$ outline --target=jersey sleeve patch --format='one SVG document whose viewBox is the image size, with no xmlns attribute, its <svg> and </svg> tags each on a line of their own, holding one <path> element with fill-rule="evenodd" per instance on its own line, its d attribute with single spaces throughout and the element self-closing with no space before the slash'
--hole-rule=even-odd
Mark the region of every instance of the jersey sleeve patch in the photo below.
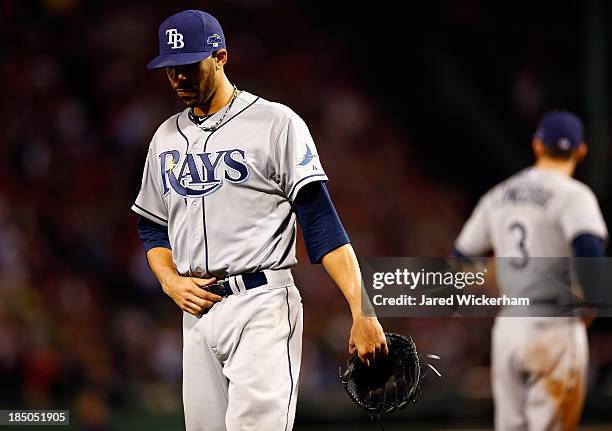
<svg viewBox="0 0 612 431">
<path fill-rule="evenodd" d="M 307 184 L 317 181 L 328 181 L 327 176 L 324 171 L 313 139 L 304 121 L 296 115 L 292 115 L 286 122 L 279 136 L 276 149 L 277 166 L 275 168 L 278 174 L 280 185 L 285 194 L 290 201 L 294 201 L 300 189 Z"/>
</svg>

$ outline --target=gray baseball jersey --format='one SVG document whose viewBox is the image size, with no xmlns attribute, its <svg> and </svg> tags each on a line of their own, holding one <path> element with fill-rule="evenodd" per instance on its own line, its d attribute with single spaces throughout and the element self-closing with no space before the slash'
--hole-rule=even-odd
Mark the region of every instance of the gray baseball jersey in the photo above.
<svg viewBox="0 0 612 431">
<path fill-rule="evenodd" d="M 268 101 L 242 90 L 235 101 L 222 124 L 213 132 L 205 132 L 188 118 L 188 108 L 165 121 L 157 130 L 150 144 L 144 170 L 141 189 L 132 208 L 138 214 L 160 224 L 168 226 L 173 258 L 179 274 L 199 276 L 211 275 L 219 277 L 267 269 L 285 269 L 295 265 L 296 218 L 291 205 L 299 190 L 309 182 L 326 181 L 327 177 L 321 165 L 314 142 L 304 121 L 286 106 Z M 207 119 L 203 126 L 212 126 L 225 114 L 225 107 Z"/>
<path fill-rule="evenodd" d="M 570 243 L 575 237 L 583 233 L 589 233 L 605 239 L 607 235 L 607 230 L 596 198 L 592 191 L 584 184 L 559 172 L 539 169 L 531 167 L 511 177 L 493 188 L 482 197 L 462 231 L 456 242 L 457 249 L 467 255 L 476 256 L 484 254 L 493 248 L 497 256 L 521 256 L 527 252 L 530 256 L 547 257 L 571 257 Z"/>
<path fill-rule="evenodd" d="M 504 294 L 553 302 L 562 294 L 568 294 L 567 290 L 558 289 L 560 285 L 546 279 L 557 273 L 560 278 L 568 272 L 563 271 L 563 263 L 567 266 L 568 260 L 560 261 L 556 272 L 552 259 L 541 258 L 571 257 L 571 241 L 580 234 L 586 233 L 607 239 L 607 230 L 596 197 L 586 185 L 560 172 L 531 167 L 520 172 L 494 187 L 482 197 L 456 241 L 456 249 L 467 256 L 479 256 L 494 250 L 497 257 L 508 257 L 512 259 L 499 259 L 497 263 L 500 286 Z"/>
</svg>

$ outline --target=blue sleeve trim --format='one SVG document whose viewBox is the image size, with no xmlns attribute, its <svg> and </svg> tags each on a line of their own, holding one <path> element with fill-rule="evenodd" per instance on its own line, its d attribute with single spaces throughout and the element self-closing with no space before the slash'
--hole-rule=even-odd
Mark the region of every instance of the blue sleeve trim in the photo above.
<svg viewBox="0 0 612 431">
<path fill-rule="evenodd" d="M 168 221 L 156 215 L 135 203 L 134 202 L 133 206 L 148 214 L 157 219 L 165 223 Z"/>
<path fill-rule="evenodd" d="M 290 200 L 292 195 L 296 189 L 301 183 L 314 177 L 321 177 L 325 178 L 327 177 L 325 173 L 316 173 L 318 174 L 313 174 L 302 178 L 295 183 L 288 194 L 287 195 L 287 196 Z M 297 192 L 299 196 L 299 194 L 301 190 Z M 320 180 L 323 181 L 325 180 Z"/>
<path fill-rule="evenodd" d="M 294 209 L 303 232 L 310 263 L 320 263 L 325 255 L 343 245 L 350 243 L 348 236 L 342 225 L 328 193 L 326 186 L 323 182 L 317 181 L 304 186 L 299 192 L 294 203 Z"/>
<path fill-rule="evenodd" d="M 572 242 L 572 248 L 576 257 L 601 257 L 605 256 L 605 251 L 604 240 L 597 236 L 590 234 L 581 234 L 574 238 Z"/>
<path fill-rule="evenodd" d="M 146 253 L 147 252 L 154 247 L 162 247 L 171 249 L 167 227 L 161 225 L 141 216 L 138 221 L 137 227 L 139 236 L 143 244 Z"/>
</svg>

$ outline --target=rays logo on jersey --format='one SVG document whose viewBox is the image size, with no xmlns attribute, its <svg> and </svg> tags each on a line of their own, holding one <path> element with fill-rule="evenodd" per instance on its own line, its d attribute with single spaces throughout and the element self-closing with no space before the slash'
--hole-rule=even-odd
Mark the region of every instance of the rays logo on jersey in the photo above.
<svg viewBox="0 0 612 431">
<path fill-rule="evenodd" d="M 225 180 L 235 184 L 243 182 L 249 177 L 249 171 L 245 157 L 245 151 L 237 149 L 229 149 L 216 152 L 196 154 L 186 154 L 181 161 L 181 153 L 177 150 L 166 151 L 159 154 L 163 196 L 167 195 L 171 188 L 180 195 L 186 197 L 199 197 L 211 194 L 220 188 Z"/>
<path fill-rule="evenodd" d="M 301 166 L 305 166 L 309 164 L 314 158 L 318 157 L 318 155 L 314 154 L 311 149 L 307 144 L 306 146 L 306 152 L 303 157 L 301 161 L 296 165 Z"/>
</svg>

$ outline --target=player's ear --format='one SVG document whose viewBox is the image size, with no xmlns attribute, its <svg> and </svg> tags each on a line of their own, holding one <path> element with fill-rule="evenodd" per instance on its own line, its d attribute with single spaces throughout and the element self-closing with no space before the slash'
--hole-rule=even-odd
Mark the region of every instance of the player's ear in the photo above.
<svg viewBox="0 0 612 431">
<path fill-rule="evenodd" d="M 575 155 L 577 162 L 581 162 L 586 156 L 588 152 L 588 147 L 586 143 L 582 141 L 576 150 Z"/>
<path fill-rule="evenodd" d="M 533 138 L 532 143 L 532 148 L 535 155 L 536 159 L 540 158 L 545 152 L 544 144 L 541 140 L 537 138 Z"/>
<path fill-rule="evenodd" d="M 217 70 L 221 69 L 226 63 L 228 58 L 228 53 L 226 49 L 220 49 L 216 51 L 215 51 L 212 56 L 215 63 L 215 66 Z"/>
</svg>

